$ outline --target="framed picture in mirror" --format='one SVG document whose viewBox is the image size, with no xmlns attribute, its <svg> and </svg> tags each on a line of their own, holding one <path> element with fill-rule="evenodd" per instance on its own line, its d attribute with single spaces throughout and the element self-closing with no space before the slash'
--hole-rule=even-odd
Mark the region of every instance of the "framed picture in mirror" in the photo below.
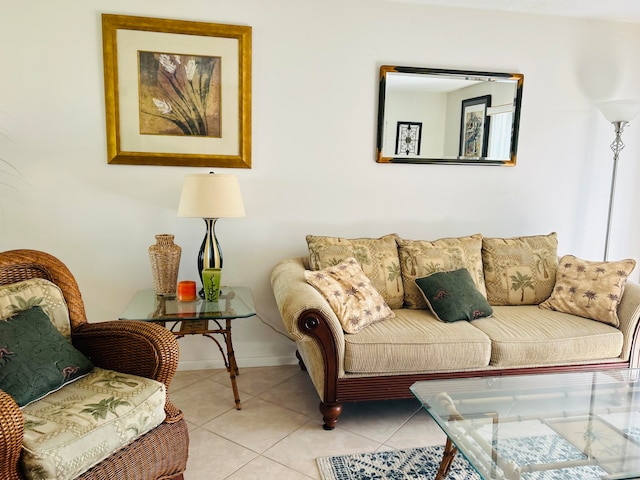
<svg viewBox="0 0 640 480">
<path fill-rule="evenodd" d="M 422 122 L 397 122 L 396 145 L 396 155 L 419 155 L 420 153 Z"/>
<path fill-rule="evenodd" d="M 467 158 L 469 157 L 476 158 L 487 156 L 490 119 L 487 115 L 487 108 L 491 106 L 491 94 L 463 100 L 461 111 L 460 138 L 459 156 Z"/>
</svg>

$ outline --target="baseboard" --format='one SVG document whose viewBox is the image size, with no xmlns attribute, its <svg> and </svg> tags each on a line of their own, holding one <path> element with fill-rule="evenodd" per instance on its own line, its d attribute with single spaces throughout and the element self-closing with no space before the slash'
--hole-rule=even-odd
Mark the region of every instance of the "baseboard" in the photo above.
<svg viewBox="0 0 640 480">
<path fill-rule="evenodd" d="M 298 359 L 294 356 L 282 356 L 278 357 L 253 357 L 237 358 L 238 365 L 240 370 L 244 368 L 274 366 L 298 364 Z M 217 359 L 203 360 L 195 360 L 191 361 L 187 360 L 179 360 L 178 371 L 195 370 L 200 370 L 226 368 L 221 358 Z"/>
</svg>

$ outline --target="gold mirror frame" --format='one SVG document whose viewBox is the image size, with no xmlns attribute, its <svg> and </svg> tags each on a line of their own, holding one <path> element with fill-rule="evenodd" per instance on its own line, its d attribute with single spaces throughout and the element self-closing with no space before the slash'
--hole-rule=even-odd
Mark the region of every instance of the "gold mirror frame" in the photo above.
<svg viewBox="0 0 640 480">
<path fill-rule="evenodd" d="M 516 162 L 524 75 L 517 73 L 488 72 L 382 65 L 380 69 L 377 136 L 377 163 L 453 164 L 514 166 Z M 417 99 L 424 100 L 427 106 L 437 96 L 447 114 L 435 109 L 414 110 L 408 114 L 398 113 L 390 103 L 389 83 L 391 79 L 403 85 L 407 82 L 407 91 L 402 92 L 406 101 L 418 105 Z M 487 155 L 487 142 L 489 142 L 490 116 L 506 112 L 512 116 L 502 127 L 511 129 L 502 136 L 508 136 L 509 144 L 502 145 L 503 155 L 493 158 Z M 465 115 L 478 120 L 476 128 L 480 131 L 477 143 L 478 147 L 477 154 L 465 152 L 463 147 L 468 140 L 465 124 Z M 447 154 L 441 149 L 442 154 L 425 154 L 421 146 L 434 139 L 444 144 L 443 138 L 447 128 Z M 497 88 L 503 89 L 499 97 L 494 94 L 495 101 L 504 105 L 491 105 L 491 94 Z M 429 129 L 435 122 L 441 122 L 436 129 Z"/>
<path fill-rule="evenodd" d="M 251 74 L 252 30 L 250 26 L 242 26 L 141 17 L 102 14 L 102 27 L 108 164 L 251 168 Z M 154 52 L 170 53 L 177 57 L 191 53 L 183 49 L 191 49 L 193 54 L 202 56 L 219 57 L 221 62 L 227 62 L 237 74 L 221 81 L 225 88 L 220 87 L 220 106 L 233 105 L 220 118 L 220 132 L 218 136 L 178 135 L 165 135 L 161 142 L 153 143 L 150 148 L 147 142 L 155 139 L 144 138 L 139 129 L 139 119 L 131 113 L 135 110 L 140 118 L 141 107 L 137 104 L 139 96 L 130 94 L 129 89 L 138 92 L 137 78 L 140 74 L 140 67 L 130 68 L 138 59 L 132 54 L 142 49 L 135 42 L 152 48 Z M 132 31 L 137 40 L 125 44 L 119 31 Z M 123 135 L 136 139 L 141 137 L 134 149 L 123 144 Z M 137 130 L 131 127 L 124 129 L 123 123 L 138 126 Z M 227 127 L 225 118 L 232 118 Z M 221 51 L 217 51 L 217 45 L 222 45 Z M 169 148 L 157 148 L 158 144 Z M 123 60 L 123 55 L 128 55 L 127 60 Z M 124 123 L 122 115 L 127 115 Z"/>
</svg>

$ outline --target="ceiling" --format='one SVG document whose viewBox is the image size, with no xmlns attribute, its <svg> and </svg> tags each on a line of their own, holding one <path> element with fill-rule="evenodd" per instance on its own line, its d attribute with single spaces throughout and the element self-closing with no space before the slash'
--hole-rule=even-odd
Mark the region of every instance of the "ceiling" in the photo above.
<svg viewBox="0 0 640 480">
<path fill-rule="evenodd" d="M 640 1 L 636 0 L 392 0 L 429 5 L 512 12 L 594 19 L 623 22 L 640 23 Z"/>
</svg>

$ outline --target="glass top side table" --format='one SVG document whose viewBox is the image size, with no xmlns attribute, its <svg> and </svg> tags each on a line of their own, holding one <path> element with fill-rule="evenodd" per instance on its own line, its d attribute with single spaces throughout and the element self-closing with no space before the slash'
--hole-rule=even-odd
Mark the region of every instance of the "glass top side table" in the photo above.
<svg viewBox="0 0 640 480">
<path fill-rule="evenodd" d="M 239 372 L 235 357 L 232 341 L 231 328 L 231 321 L 238 318 L 247 318 L 256 315 L 251 290 L 247 287 L 221 287 L 219 302 L 211 302 L 201 299 L 189 302 L 182 302 L 171 296 L 158 296 L 152 288 L 138 291 L 120 316 L 120 320 L 129 320 L 148 321 L 160 324 L 173 333 L 178 339 L 188 335 L 202 335 L 211 339 L 217 346 L 222 356 L 226 368 L 229 373 L 235 399 L 236 409 L 241 410 L 241 404 L 237 387 L 236 378 Z M 222 335 L 226 349 L 226 353 L 221 342 L 213 335 Z"/>
</svg>

